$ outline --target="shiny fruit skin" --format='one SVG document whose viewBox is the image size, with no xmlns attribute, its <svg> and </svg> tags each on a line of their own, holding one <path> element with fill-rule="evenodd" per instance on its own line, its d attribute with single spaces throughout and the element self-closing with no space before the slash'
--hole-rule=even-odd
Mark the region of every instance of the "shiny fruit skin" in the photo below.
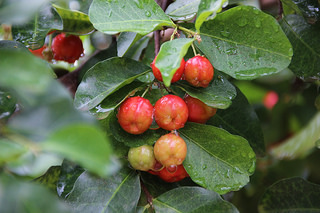
<svg viewBox="0 0 320 213">
<path fill-rule="evenodd" d="M 43 58 L 43 54 L 42 53 L 43 51 L 46 47 L 46 45 L 44 45 L 40 48 L 35 50 L 29 49 L 30 52 L 34 55 L 40 58 Z"/>
<path fill-rule="evenodd" d="M 173 173 L 171 173 L 165 168 L 159 171 L 157 175 L 163 180 L 170 183 L 175 182 L 177 182 L 185 178 L 185 177 L 189 177 L 189 175 L 184 168 L 184 166 L 182 164 L 177 166 L 177 170 Z"/>
<path fill-rule="evenodd" d="M 188 118 L 188 108 L 186 104 L 183 99 L 178 96 L 169 94 L 164 96 L 157 101 L 154 106 L 154 112 L 155 120 L 159 127 L 170 131 L 182 128 L 186 122 Z"/>
<path fill-rule="evenodd" d="M 131 97 L 125 100 L 120 106 L 118 110 L 117 118 L 120 125 L 126 132 L 133 134 L 140 134 L 148 130 L 152 123 L 153 119 L 153 107 L 148 99 L 147 99 L 137 96 L 133 97 Z"/>
<path fill-rule="evenodd" d="M 216 114 L 217 109 L 209 106 L 200 100 L 192 97 L 188 95 L 187 94 L 184 98 L 184 100 L 186 103 L 188 107 L 188 113 L 189 111 L 188 117 L 188 121 L 198 123 L 206 123 L 206 121 Z"/>
<path fill-rule="evenodd" d="M 73 35 L 67 35 L 64 33 L 60 33 L 62 34 L 59 34 L 55 37 L 54 38 L 52 42 L 52 50 L 54 59 L 58 61 L 65 61 L 69 63 L 73 63 L 80 58 L 84 51 L 83 46 L 81 39 L 77 36 Z"/>
<path fill-rule="evenodd" d="M 154 155 L 153 147 L 149 145 L 142 145 L 144 146 L 130 148 L 128 155 L 128 160 L 132 167 L 137 170 L 143 171 L 147 171 L 151 169 L 154 165 L 156 162 Z"/>
<path fill-rule="evenodd" d="M 178 166 L 182 164 L 186 156 L 187 152 L 187 146 L 185 142 L 181 137 L 176 135 L 172 133 L 168 133 L 168 134 L 161 136 L 156 142 L 154 146 L 154 153 L 156 160 L 162 164 L 163 166 L 168 167 L 174 165 Z"/>
<path fill-rule="evenodd" d="M 184 72 L 185 64 L 185 60 L 182 58 L 180 66 L 176 71 L 172 78 L 171 83 L 178 82 L 176 81 L 180 80 Z M 150 64 L 154 75 L 156 79 L 162 82 L 163 81 L 162 76 L 160 70 L 155 66 L 156 56 L 155 58 L 151 64 Z"/>
<path fill-rule="evenodd" d="M 208 59 L 202 56 L 197 55 L 192 58 L 191 58 L 186 62 L 185 67 L 184 77 L 187 82 L 196 87 L 208 87 L 209 84 L 213 78 L 214 74 L 214 69 L 212 65 Z"/>
</svg>

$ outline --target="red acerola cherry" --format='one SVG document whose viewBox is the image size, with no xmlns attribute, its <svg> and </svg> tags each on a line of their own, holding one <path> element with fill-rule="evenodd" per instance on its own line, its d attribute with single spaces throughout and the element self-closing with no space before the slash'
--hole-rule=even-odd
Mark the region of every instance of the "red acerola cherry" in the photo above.
<svg viewBox="0 0 320 213">
<path fill-rule="evenodd" d="M 207 87 L 213 78 L 214 74 L 214 69 L 212 65 L 208 59 L 202 56 L 197 55 L 192 58 L 191 58 L 186 62 L 185 67 L 184 77 L 186 81 L 187 81 L 192 85 L 196 87 Z"/>
<path fill-rule="evenodd" d="M 185 177 L 189 177 L 189 175 L 184 168 L 182 164 L 180 165 L 178 165 L 176 171 L 172 173 L 167 170 L 167 168 L 163 168 L 157 175 L 163 180 L 167 182 L 173 183 L 171 182 L 177 182 L 185 178 Z"/>
<path fill-rule="evenodd" d="M 154 106 L 154 112 L 155 120 L 159 127 L 170 131 L 173 130 L 182 128 L 186 122 L 188 118 L 188 108 L 186 104 L 183 99 L 178 96 L 169 94 L 164 96 L 157 101 Z"/>
<path fill-rule="evenodd" d="M 170 133 L 160 137 L 156 142 L 154 146 L 154 153 L 156 160 L 166 167 L 169 167 L 173 165 L 177 166 L 182 164 L 186 156 L 187 152 L 187 146 L 185 142 L 181 137 L 176 135 L 172 133 Z"/>
<path fill-rule="evenodd" d="M 55 37 L 54 38 L 52 42 L 52 48 L 54 59 L 57 60 L 65 61 L 69 63 L 73 63 L 80 58 L 84 51 L 81 39 L 77 36 L 73 35 L 66 35 L 65 33 L 61 33 Z"/>
<path fill-rule="evenodd" d="M 188 115 L 188 121 L 199 123 L 206 123 L 207 120 L 216 114 L 217 109 L 209 106 L 200 100 L 192 97 L 188 95 L 187 94 L 184 98 L 185 103 L 186 102 L 188 109 L 189 114 Z"/>
<path fill-rule="evenodd" d="M 183 75 L 185 66 L 185 60 L 182 58 L 180 66 L 176 71 L 172 78 L 171 83 L 173 83 L 181 79 L 182 75 Z M 156 79 L 162 82 L 163 81 L 161 73 L 159 69 L 155 66 L 155 62 L 157 57 L 155 57 L 155 58 L 151 64 L 150 64 L 154 75 Z"/>
<path fill-rule="evenodd" d="M 264 97 L 263 102 L 263 103 L 266 108 L 271 109 L 275 106 L 278 101 L 279 98 L 277 93 L 274 91 L 269 91 L 269 93 L 268 91 Z"/>
<path fill-rule="evenodd" d="M 35 50 L 29 49 L 30 52 L 34 55 L 40 58 L 43 58 L 43 56 L 42 52 L 45 50 L 46 46 L 47 45 L 44 45 L 40 48 Z"/>
<path fill-rule="evenodd" d="M 120 126 L 127 132 L 133 134 L 140 134 L 148 130 L 152 123 L 153 119 L 153 107 L 148 99 L 143 98 L 138 96 L 134 97 L 131 97 L 127 99 L 120 105 L 117 116 Z"/>
</svg>

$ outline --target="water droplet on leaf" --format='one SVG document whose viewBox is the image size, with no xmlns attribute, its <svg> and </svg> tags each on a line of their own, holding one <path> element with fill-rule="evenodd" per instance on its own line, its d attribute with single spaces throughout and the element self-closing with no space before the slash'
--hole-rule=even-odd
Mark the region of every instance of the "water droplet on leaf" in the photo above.
<svg viewBox="0 0 320 213">
<path fill-rule="evenodd" d="M 150 11 L 145 11 L 145 15 L 148 17 L 152 16 L 151 15 Z"/>
</svg>

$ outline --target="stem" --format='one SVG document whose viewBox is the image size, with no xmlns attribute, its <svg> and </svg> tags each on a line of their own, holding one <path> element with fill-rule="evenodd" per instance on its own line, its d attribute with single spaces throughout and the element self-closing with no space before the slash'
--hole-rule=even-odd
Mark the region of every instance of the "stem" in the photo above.
<svg viewBox="0 0 320 213">
<path fill-rule="evenodd" d="M 194 36 L 199 35 L 197 33 L 193 31 L 188 29 L 181 26 L 178 26 L 179 29 L 185 32 L 186 32 L 194 37 Z"/>
<path fill-rule="evenodd" d="M 197 53 L 193 43 L 192 42 L 191 46 L 195 56 L 197 55 Z"/>
<path fill-rule="evenodd" d="M 155 47 L 155 56 L 157 56 L 159 52 L 160 48 L 160 31 L 158 30 L 154 32 Z"/>
<path fill-rule="evenodd" d="M 175 35 L 176 33 L 177 35 L 177 29 L 178 31 L 177 27 L 176 27 L 173 32 L 170 38 L 170 42 L 171 41 L 174 39 Z"/>
<path fill-rule="evenodd" d="M 153 201 L 153 199 L 152 195 L 151 195 L 141 179 L 140 177 L 140 183 L 141 187 L 145 194 L 146 195 L 148 204 L 153 208 L 151 209 L 154 209 L 152 199 Z"/>
<path fill-rule="evenodd" d="M 141 96 L 142 97 L 146 96 L 145 95 L 149 90 L 149 86 L 148 86 Z"/>
</svg>

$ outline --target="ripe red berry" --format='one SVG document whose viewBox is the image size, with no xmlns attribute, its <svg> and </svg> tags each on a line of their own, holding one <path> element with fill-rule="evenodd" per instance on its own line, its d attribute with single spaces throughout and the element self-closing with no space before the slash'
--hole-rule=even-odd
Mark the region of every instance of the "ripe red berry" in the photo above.
<svg viewBox="0 0 320 213">
<path fill-rule="evenodd" d="M 266 108 L 271 109 L 275 106 L 278 101 L 279 98 L 277 93 L 273 91 L 269 91 L 269 93 L 268 91 L 264 97 L 263 102 L 263 103 Z"/>
<path fill-rule="evenodd" d="M 154 165 L 156 162 L 154 155 L 153 147 L 149 145 L 145 145 L 138 147 L 130 148 L 128 155 L 128 158 L 129 162 L 134 169 L 143 171 L 147 171 L 151 169 Z"/>
<path fill-rule="evenodd" d="M 181 137 L 176 135 L 172 133 L 170 133 L 160 137 L 156 142 L 154 146 L 154 153 L 156 160 L 160 162 L 163 166 L 167 167 L 181 165 L 183 162 L 186 156 L 187 152 L 187 146 L 185 142 Z"/>
<path fill-rule="evenodd" d="M 185 177 L 189 177 L 189 175 L 184 168 L 185 167 L 181 164 L 182 165 L 178 165 L 176 171 L 172 173 L 167 170 L 167 168 L 163 168 L 157 175 L 163 180 L 167 182 L 173 183 L 171 182 L 177 182 L 185 178 Z"/>
<path fill-rule="evenodd" d="M 200 100 L 192 97 L 188 95 L 186 95 L 184 99 L 187 105 L 189 114 L 188 115 L 188 121 L 199 123 L 206 123 L 207 120 L 216 114 L 217 109 L 209 106 Z"/>
<path fill-rule="evenodd" d="M 184 76 L 185 80 L 189 82 L 192 85 L 196 87 L 207 87 L 212 79 L 213 79 L 214 72 L 214 68 L 213 67 L 208 59 L 202 56 L 197 55 L 187 61 L 185 65 L 185 71 Z"/>
<path fill-rule="evenodd" d="M 178 96 L 174 95 L 166 95 L 161 98 L 155 103 L 154 108 L 154 114 L 156 123 L 162 128 L 170 131 L 173 130 L 182 128 L 186 122 L 188 118 L 188 108 L 186 104 L 183 99 Z"/>
<path fill-rule="evenodd" d="M 133 134 L 140 134 L 148 130 L 152 123 L 153 119 L 153 107 L 148 99 L 143 98 L 138 96 L 134 97 L 131 97 L 127 99 L 120 105 L 117 116 L 120 126 L 127 132 Z"/>
<path fill-rule="evenodd" d="M 65 33 L 61 33 L 55 37 L 54 38 L 52 42 L 52 49 L 54 57 L 55 60 L 59 60 L 64 61 L 71 63 L 73 63 L 80 58 L 84 51 L 81 39 L 77 36 L 73 35 L 66 35 Z"/>
<path fill-rule="evenodd" d="M 35 50 L 29 49 L 30 52 L 34 55 L 40 58 L 43 58 L 43 54 L 42 53 L 43 51 L 46 47 L 46 45 L 44 45 L 40 48 Z"/>
<path fill-rule="evenodd" d="M 171 83 L 173 83 L 181 79 L 182 76 L 184 72 L 185 64 L 185 60 L 182 58 L 180 65 L 180 66 L 176 71 L 172 78 Z M 156 79 L 162 82 L 163 81 L 162 76 L 160 71 L 155 65 L 155 61 L 157 57 L 155 57 L 155 58 L 151 64 L 151 67 L 154 75 Z"/>
</svg>

